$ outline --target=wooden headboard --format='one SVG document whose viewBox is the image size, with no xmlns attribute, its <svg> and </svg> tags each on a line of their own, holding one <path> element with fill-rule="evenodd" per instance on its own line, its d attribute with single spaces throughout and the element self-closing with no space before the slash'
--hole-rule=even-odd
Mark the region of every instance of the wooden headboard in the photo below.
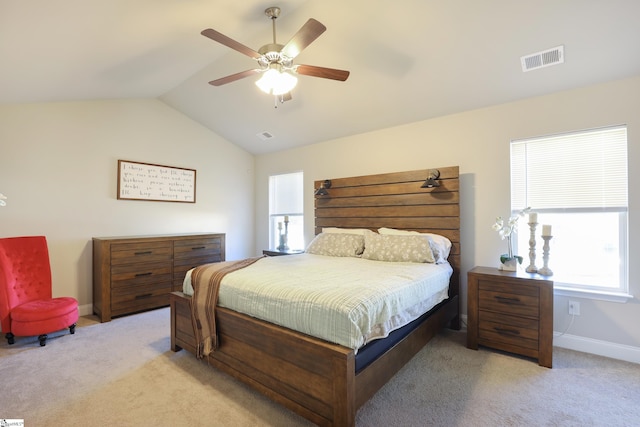
<svg viewBox="0 0 640 427">
<path fill-rule="evenodd" d="M 375 230 L 382 227 L 386 227 L 440 234 L 450 239 L 453 246 L 448 260 L 454 269 L 449 292 L 454 295 L 459 292 L 460 268 L 460 220 L 459 197 L 459 166 L 453 166 L 410 171 L 344 178 L 329 178 L 332 186 L 327 189 L 328 195 L 315 197 L 315 234 L 320 233 L 323 227 L 364 228 Z M 440 173 L 439 187 L 429 188 L 420 188 L 430 172 L 437 169 Z M 314 181 L 314 189 L 320 188 L 325 179 Z"/>
</svg>

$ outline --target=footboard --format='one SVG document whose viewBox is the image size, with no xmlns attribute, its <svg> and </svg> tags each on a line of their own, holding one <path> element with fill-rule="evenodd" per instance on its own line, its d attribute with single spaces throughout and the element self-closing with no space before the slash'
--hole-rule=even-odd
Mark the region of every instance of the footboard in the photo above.
<svg viewBox="0 0 640 427">
<path fill-rule="evenodd" d="M 356 410 L 371 397 L 425 345 L 439 331 L 459 317 L 459 298 L 455 295 L 436 307 L 429 318 L 410 334 L 356 376 L 354 351 L 345 347 L 333 344 L 220 307 L 216 310 L 220 345 L 219 349 L 211 354 L 208 361 L 212 365 L 249 385 L 261 393 L 318 425 L 325 426 L 354 426 Z M 196 355 L 195 340 L 191 319 L 191 298 L 180 292 L 170 293 L 171 318 L 171 349 L 176 352 L 183 348 Z"/>
<path fill-rule="evenodd" d="M 351 426 L 355 424 L 356 403 L 355 380 L 355 356 L 353 350 L 310 337 L 224 308 L 216 308 L 220 348 L 209 356 L 209 363 L 219 369 L 246 383 L 263 394 L 318 425 L 335 426 Z M 174 352 L 183 348 L 195 354 L 195 337 L 193 333 L 190 308 L 191 298 L 179 292 L 174 292 L 170 295 L 171 315 L 171 347 Z"/>
</svg>

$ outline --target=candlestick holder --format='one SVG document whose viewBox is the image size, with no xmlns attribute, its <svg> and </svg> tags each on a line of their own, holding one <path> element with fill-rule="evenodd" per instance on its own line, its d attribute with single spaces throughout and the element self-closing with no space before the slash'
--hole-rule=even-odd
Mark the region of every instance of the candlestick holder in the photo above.
<svg viewBox="0 0 640 427">
<path fill-rule="evenodd" d="M 538 270 L 535 264 L 536 256 L 536 250 L 535 252 L 536 245 L 535 232 L 538 222 L 529 222 L 530 231 L 529 248 L 529 255 L 530 263 L 528 267 L 524 270 L 529 273 L 536 273 Z"/>
<path fill-rule="evenodd" d="M 538 270 L 538 273 L 544 276 L 552 276 L 553 274 L 552 270 L 548 267 L 549 255 L 549 242 L 552 238 L 552 236 L 541 236 L 544 241 L 543 250 L 543 263 L 544 263 L 543 267 Z"/>
<path fill-rule="evenodd" d="M 282 228 L 281 227 L 281 223 L 277 223 L 279 224 L 279 245 L 276 249 L 279 251 L 286 251 L 289 249 L 288 244 L 288 225 L 289 221 L 287 217 L 285 217 L 284 224 L 284 233 L 281 232 Z"/>
</svg>

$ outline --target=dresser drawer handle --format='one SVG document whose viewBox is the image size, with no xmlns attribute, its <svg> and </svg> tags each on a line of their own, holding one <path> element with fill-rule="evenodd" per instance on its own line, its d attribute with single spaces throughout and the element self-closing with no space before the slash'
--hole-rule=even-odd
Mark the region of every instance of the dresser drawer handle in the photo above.
<svg viewBox="0 0 640 427">
<path fill-rule="evenodd" d="M 193 247 L 190 249 L 195 250 L 199 250 L 204 249 L 207 247 L 205 246 L 201 246 L 197 247 Z"/>
<path fill-rule="evenodd" d="M 501 328 L 495 327 L 494 330 L 499 333 L 505 335 L 520 335 L 519 330 Z"/>
<path fill-rule="evenodd" d="M 499 296 L 495 296 L 495 299 L 499 301 L 498 302 L 506 304 L 521 304 L 521 301 L 517 298 L 514 297 L 514 298 Z"/>
<path fill-rule="evenodd" d="M 136 256 L 141 255 L 146 255 L 151 254 L 154 252 L 152 251 L 142 251 L 140 252 L 135 252 L 135 254 Z"/>
<path fill-rule="evenodd" d="M 143 294 L 137 295 L 136 294 L 135 299 L 141 299 L 148 298 L 154 295 L 151 293 L 146 293 L 148 294 Z"/>
<path fill-rule="evenodd" d="M 138 273 L 134 276 L 136 277 L 149 276 L 153 274 L 152 272 L 147 272 L 145 273 Z"/>
</svg>

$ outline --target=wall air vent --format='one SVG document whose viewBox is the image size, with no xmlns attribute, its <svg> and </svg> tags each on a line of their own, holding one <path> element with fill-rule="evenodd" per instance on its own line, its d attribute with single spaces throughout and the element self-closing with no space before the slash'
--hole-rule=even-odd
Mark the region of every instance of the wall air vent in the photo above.
<svg viewBox="0 0 640 427">
<path fill-rule="evenodd" d="M 559 46 L 554 48 L 521 57 L 521 63 L 523 72 L 527 72 L 533 70 L 563 63 L 564 63 L 564 46 Z"/>
<path fill-rule="evenodd" d="M 257 137 L 264 141 L 266 141 L 271 139 L 275 136 L 274 135 L 267 131 L 264 131 L 257 134 L 256 135 Z"/>
</svg>

